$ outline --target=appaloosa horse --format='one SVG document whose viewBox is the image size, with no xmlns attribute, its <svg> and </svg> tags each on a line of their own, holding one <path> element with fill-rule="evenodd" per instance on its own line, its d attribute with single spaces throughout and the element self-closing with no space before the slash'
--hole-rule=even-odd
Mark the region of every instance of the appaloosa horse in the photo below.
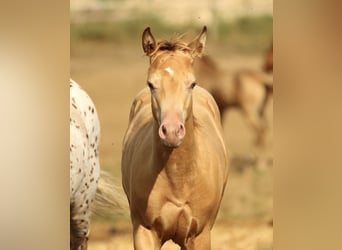
<svg viewBox="0 0 342 250">
<path fill-rule="evenodd" d="M 147 86 L 136 97 L 131 108 L 128 128 L 124 138 L 122 160 L 122 182 L 129 202 L 133 229 L 134 246 L 136 250 L 159 249 L 166 241 L 171 240 L 180 245 L 183 250 L 206 250 L 211 249 L 210 233 L 216 218 L 227 181 L 229 165 L 222 133 L 219 110 L 212 96 L 204 89 L 196 85 L 196 81 L 192 66 L 194 58 L 203 54 L 206 38 L 206 26 L 195 40 L 188 44 L 178 40 L 156 42 L 149 28 L 144 29 L 142 40 L 142 46 L 150 61 L 147 79 Z"/>
<path fill-rule="evenodd" d="M 89 231 L 91 207 L 95 197 L 98 182 L 100 174 L 100 169 L 98 151 L 100 136 L 100 125 L 98 116 L 94 104 L 86 92 L 75 82 L 70 79 L 70 228 L 70 250 L 80 250 L 87 249 L 87 238 Z"/>
<path fill-rule="evenodd" d="M 107 215 L 117 213 L 124 207 L 123 198 L 111 177 L 107 172 L 100 170 L 99 158 L 100 124 L 96 109 L 94 104 L 87 93 L 74 81 L 70 80 L 70 250 L 83 250 L 87 249 L 87 240 L 89 232 L 90 222 L 90 216 L 93 211 L 100 215 Z"/>
</svg>

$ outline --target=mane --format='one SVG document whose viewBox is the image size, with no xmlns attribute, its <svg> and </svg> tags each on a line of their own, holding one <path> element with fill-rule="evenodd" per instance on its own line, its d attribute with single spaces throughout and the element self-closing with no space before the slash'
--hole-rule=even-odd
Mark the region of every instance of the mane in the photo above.
<svg viewBox="0 0 342 250">
<path fill-rule="evenodd" d="M 151 54 L 151 56 L 155 54 L 156 52 L 161 51 L 176 51 L 191 52 L 192 49 L 188 46 L 188 44 L 183 41 L 180 40 L 181 37 L 177 37 L 179 38 L 171 39 L 170 41 L 166 40 L 163 40 L 158 42 L 155 50 Z"/>
</svg>

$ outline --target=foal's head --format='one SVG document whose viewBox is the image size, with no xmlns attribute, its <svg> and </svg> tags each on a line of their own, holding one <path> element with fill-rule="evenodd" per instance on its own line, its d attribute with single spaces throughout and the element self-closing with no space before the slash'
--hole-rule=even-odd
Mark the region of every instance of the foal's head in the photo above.
<svg viewBox="0 0 342 250">
<path fill-rule="evenodd" d="M 156 42 L 149 28 L 144 29 L 142 40 L 142 44 L 144 51 L 150 58 L 150 66 L 148 72 L 147 83 L 151 91 L 152 101 L 152 109 L 153 115 L 159 127 L 158 133 L 161 140 L 164 145 L 170 147 L 178 147 L 182 142 L 186 133 L 186 122 L 192 115 L 192 91 L 196 84 L 193 68 L 193 61 L 196 56 L 201 56 L 204 50 L 207 30 L 205 26 L 198 37 L 188 44 L 180 41 L 164 41 Z"/>
</svg>

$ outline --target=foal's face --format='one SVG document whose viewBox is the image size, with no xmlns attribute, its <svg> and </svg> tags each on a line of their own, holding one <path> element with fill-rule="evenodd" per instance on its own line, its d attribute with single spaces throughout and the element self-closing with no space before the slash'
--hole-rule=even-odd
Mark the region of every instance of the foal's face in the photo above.
<svg viewBox="0 0 342 250">
<path fill-rule="evenodd" d="M 145 54 L 149 56 L 151 62 L 148 74 L 147 83 L 151 91 L 152 105 L 152 110 L 154 118 L 159 126 L 158 131 L 159 136 L 163 144 L 168 147 L 177 147 L 182 143 L 186 133 L 185 123 L 192 113 L 192 91 L 196 84 L 192 66 L 193 60 L 196 56 L 201 56 L 204 50 L 207 29 L 205 26 L 199 36 L 189 44 L 179 43 L 173 43 L 167 42 L 157 44 L 149 28 L 145 29 L 142 36 L 142 46 Z"/>
<path fill-rule="evenodd" d="M 192 66 L 193 59 L 189 53 L 178 51 L 161 51 L 152 58 L 149 70 L 147 83 L 151 91 L 152 105 L 152 110 L 154 118 L 159 126 L 158 132 L 161 140 L 164 145 L 170 147 L 178 147 L 182 142 L 186 133 L 185 123 L 192 111 L 192 91 L 196 84 Z"/>
</svg>

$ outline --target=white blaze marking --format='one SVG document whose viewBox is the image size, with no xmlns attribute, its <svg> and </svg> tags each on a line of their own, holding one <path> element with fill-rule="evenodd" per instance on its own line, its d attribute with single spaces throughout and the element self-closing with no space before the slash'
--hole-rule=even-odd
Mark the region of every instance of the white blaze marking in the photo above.
<svg viewBox="0 0 342 250">
<path fill-rule="evenodd" d="M 166 71 L 172 76 L 174 75 L 174 71 L 169 67 L 165 68 L 165 70 Z"/>
</svg>

